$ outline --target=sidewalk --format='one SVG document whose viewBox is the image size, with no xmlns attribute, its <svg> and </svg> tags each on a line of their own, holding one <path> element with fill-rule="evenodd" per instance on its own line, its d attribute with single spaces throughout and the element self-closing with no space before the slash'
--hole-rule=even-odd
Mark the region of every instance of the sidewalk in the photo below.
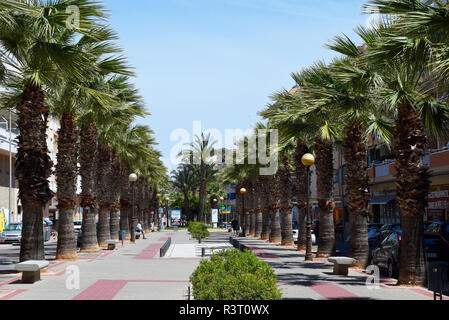
<svg viewBox="0 0 449 320">
<path fill-rule="evenodd" d="M 335 299 L 346 300 L 433 300 L 433 293 L 421 287 L 402 287 L 396 286 L 397 280 L 384 278 L 381 274 L 379 286 L 375 288 L 366 284 L 369 275 L 360 270 L 350 270 L 347 277 L 333 274 L 333 264 L 324 259 L 315 258 L 313 262 L 305 262 L 305 253 L 298 252 L 295 247 L 285 247 L 250 237 L 235 238 L 250 249 L 262 260 L 268 263 L 274 270 L 278 277 L 278 287 L 282 292 L 284 299 L 291 300 L 305 299 L 310 300 L 331 300 Z M 449 301 L 449 296 L 444 298 Z"/>
<path fill-rule="evenodd" d="M 148 234 L 146 240 L 140 239 L 133 245 L 128 242 L 122 247 L 121 242 L 115 251 L 102 250 L 101 254 L 93 255 L 79 255 L 79 260 L 75 262 L 62 262 L 52 261 L 47 271 L 41 275 L 42 280 L 33 284 L 21 284 L 21 274 L 0 274 L 0 300 L 29 300 L 33 299 L 46 300 L 187 300 L 189 277 L 199 264 L 201 260 L 201 249 L 196 250 L 197 241 L 190 240 L 189 234 L 185 231 L 179 231 L 157 232 Z M 168 238 L 172 237 L 172 244 L 166 257 L 160 259 L 159 250 Z M 80 288 L 70 289 L 70 284 L 75 283 L 73 270 L 79 270 Z M 177 246 L 195 248 L 187 254 L 182 250 L 177 250 Z"/>
</svg>

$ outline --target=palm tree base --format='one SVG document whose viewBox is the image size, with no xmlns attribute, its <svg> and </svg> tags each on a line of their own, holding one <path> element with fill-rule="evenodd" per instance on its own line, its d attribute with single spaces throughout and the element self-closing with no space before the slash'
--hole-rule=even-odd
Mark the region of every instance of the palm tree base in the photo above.
<svg viewBox="0 0 449 320">
<path fill-rule="evenodd" d="M 56 256 L 55 260 L 58 261 L 77 261 L 78 259 L 77 253 L 69 252 L 65 252 L 67 253 L 58 253 Z"/>
<path fill-rule="evenodd" d="M 281 243 L 281 238 L 280 237 L 278 238 L 273 238 L 269 239 L 269 242 L 272 243 Z"/>
<path fill-rule="evenodd" d="M 261 240 L 269 240 L 269 236 L 266 236 L 262 235 L 261 238 Z"/>
<path fill-rule="evenodd" d="M 99 247 L 97 246 L 92 246 L 91 248 L 81 249 L 79 253 L 80 254 L 97 254 L 101 252 Z"/>
<path fill-rule="evenodd" d="M 284 241 L 280 243 L 282 244 L 280 245 L 285 246 L 294 246 L 294 242 L 290 241 L 286 242 L 288 241 Z"/>
</svg>

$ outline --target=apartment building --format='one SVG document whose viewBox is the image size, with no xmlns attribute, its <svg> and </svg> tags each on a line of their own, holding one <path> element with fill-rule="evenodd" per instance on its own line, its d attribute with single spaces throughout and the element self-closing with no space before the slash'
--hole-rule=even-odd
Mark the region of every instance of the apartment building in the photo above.
<svg viewBox="0 0 449 320">
<path fill-rule="evenodd" d="M 379 144 L 373 141 L 369 148 L 369 155 L 368 159 L 369 167 L 368 172 L 370 179 L 372 200 L 371 203 L 372 222 L 391 223 L 400 223 L 400 210 L 396 200 L 396 192 L 395 177 L 396 171 L 394 166 L 395 162 L 391 153 L 385 145 Z M 431 185 L 428 196 L 428 204 L 425 215 L 425 221 L 429 223 L 437 221 L 449 221 L 448 213 L 449 207 L 449 143 L 443 143 L 439 142 L 431 145 L 422 161 L 431 169 Z"/>
<path fill-rule="evenodd" d="M 17 115 L 13 112 L 10 114 L 9 110 L 0 110 L 0 216 L 4 218 L 6 223 L 22 222 L 22 214 L 20 202 L 18 198 L 18 183 L 15 177 L 14 167 L 17 150 L 17 144 L 16 140 L 18 133 L 16 126 Z"/>
</svg>

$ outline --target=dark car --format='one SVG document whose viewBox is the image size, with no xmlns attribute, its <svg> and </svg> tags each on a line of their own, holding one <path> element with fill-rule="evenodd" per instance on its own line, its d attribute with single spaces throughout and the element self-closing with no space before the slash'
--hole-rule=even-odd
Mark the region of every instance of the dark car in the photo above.
<svg viewBox="0 0 449 320">
<path fill-rule="evenodd" d="M 427 260 L 428 262 L 435 261 L 441 261 L 449 263 L 449 223 L 438 222 L 430 225 L 428 227 L 424 233 L 424 241 Z"/>
<path fill-rule="evenodd" d="M 393 278 L 397 278 L 399 273 L 400 260 L 401 238 L 401 231 L 394 231 L 385 237 L 386 238 L 373 250 L 371 258 L 371 263 L 378 266 L 382 270 L 387 272 L 388 277 Z"/>
<path fill-rule="evenodd" d="M 371 238 L 369 235 L 369 245 L 375 248 L 389 235 L 394 232 L 399 231 L 401 231 L 401 225 L 399 224 L 385 224 L 380 228 L 375 232 L 375 233 L 371 235 Z"/>
</svg>

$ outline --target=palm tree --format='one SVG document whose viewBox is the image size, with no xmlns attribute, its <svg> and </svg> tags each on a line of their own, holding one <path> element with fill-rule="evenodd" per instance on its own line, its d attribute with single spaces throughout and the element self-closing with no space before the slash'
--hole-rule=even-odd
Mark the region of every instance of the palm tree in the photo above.
<svg viewBox="0 0 449 320">
<path fill-rule="evenodd" d="M 103 79 L 104 75 L 112 72 L 124 74 L 130 73 L 122 62 L 121 58 L 102 57 L 104 53 L 120 52 L 120 49 L 109 43 L 117 38 L 109 29 L 98 29 L 98 34 L 94 39 L 89 36 L 82 37 L 77 44 L 80 48 L 81 54 L 91 57 L 91 68 L 98 71 L 98 75 L 93 79 L 83 83 L 67 81 L 56 88 L 55 96 L 52 102 L 52 114 L 61 117 L 61 127 L 58 133 L 58 148 L 56 172 L 58 185 L 57 192 L 59 216 L 58 244 L 56 258 L 60 260 L 71 260 L 76 259 L 77 248 L 73 224 L 73 218 L 77 197 L 76 191 L 78 155 L 78 126 L 75 120 L 76 113 L 83 114 L 90 111 L 80 111 L 88 106 L 92 108 L 102 108 L 115 102 L 110 93 L 97 85 L 99 79 Z"/>
<path fill-rule="evenodd" d="M 283 165 L 280 169 L 280 183 L 282 188 L 281 199 L 282 218 L 281 239 L 282 237 L 281 244 L 284 246 L 290 246 L 294 245 L 293 237 L 292 224 L 291 188 L 291 170 L 288 155 L 283 155 L 282 160 Z"/>
<path fill-rule="evenodd" d="M 189 198 L 191 191 L 192 193 L 193 186 L 195 182 L 195 177 L 194 172 L 191 166 L 184 164 L 179 166 L 177 170 L 172 172 L 173 187 L 178 191 L 182 193 L 184 197 L 184 213 L 187 217 L 188 220 L 191 220 L 190 211 L 190 202 Z"/>
<path fill-rule="evenodd" d="M 378 1 L 372 1 L 366 6 L 368 10 L 377 9 L 381 14 L 394 15 L 395 19 L 387 20 L 390 28 L 386 31 L 380 28 L 377 42 L 367 49 L 367 60 L 378 66 L 382 81 L 376 93 L 386 110 L 392 110 L 394 114 L 395 135 L 394 139 L 397 197 L 401 212 L 403 237 L 399 275 L 399 284 L 424 285 L 426 273 L 425 255 L 423 245 L 423 219 L 426 203 L 426 197 L 430 184 L 428 167 L 422 162 L 428 136 L 438 136 L 447 131 L 448 117 L 447 106 L 439 96 L 439 92 L 444 92 L 446 88 L 439 88 L 440 85 L 447 86 L 446 77 L 449 71 L 447 53 L 449 38 L 447 33 L 448 9 L 447 2 L 431 1 L 424 3 L 417 1 Z"/>
<path fill-rule="evenodd" d="M 195 141 L 189 145 L 190 149 L 188 152 L 184 151 L 180 154 L 189 160 L 192 159 L 194 164 L 200 165 L 199 184 L 199 192 L 200 204 L 199 208 L 200 212 L 200 221 L 205 221 L 205 217 L 204 213 L 206 194 L 206 189 L 207 181 L 206 183 L 207 173 L 207 165 L 209 162 L 213 152 L 214 146 L 218 141 L 211 141 L 211 135 L 207 134 L 201 133 L 201 136 L 195 136 Z"/>
<path fill-rule="evenodd" d="M 48 155 L 48 150 L 46 142 L 46 129 L 49 109 L 45 101 L 48 88 L 54 88 L 60 79 L 87 79 L 91 74 L 90 65 L 84 56 L 80 54 L 78 48 L 60 35 L 80 31 L 79 29 L 69 30 L 61 23 L 61 19 L 67 19 L 69 15 L 65 12 L 68 5 L 77 5 L 84 12 L 80 26 L 90 30 L 96 18 L 104 16 L 102 7 L 81 0 L 69 1 L 58 0 L 43 3 L 36 1 L 26 3 L 39 11 L 39 15 L 27 15 L 13 9 L 8 16 L 11 23 L 3 23 L 1 29 L 0 44 L 4 50 L 0 56 L 2 66 L 8 65 L 11 74 L 21 80 L 16 83 L 16 87 L 20 87 L 21 93 L 16 106 L 19 117 L 17 124 L 20 132 L 16 167 L 20 196 L 23 209 L 23 225 L 20 261 L 31 260 L 41 260 L 45 259 L 43 242 L 42 225 L 43 210 L 52 196 L 47 180 L 51 172 L 52 165 Z"/>
</svg>

